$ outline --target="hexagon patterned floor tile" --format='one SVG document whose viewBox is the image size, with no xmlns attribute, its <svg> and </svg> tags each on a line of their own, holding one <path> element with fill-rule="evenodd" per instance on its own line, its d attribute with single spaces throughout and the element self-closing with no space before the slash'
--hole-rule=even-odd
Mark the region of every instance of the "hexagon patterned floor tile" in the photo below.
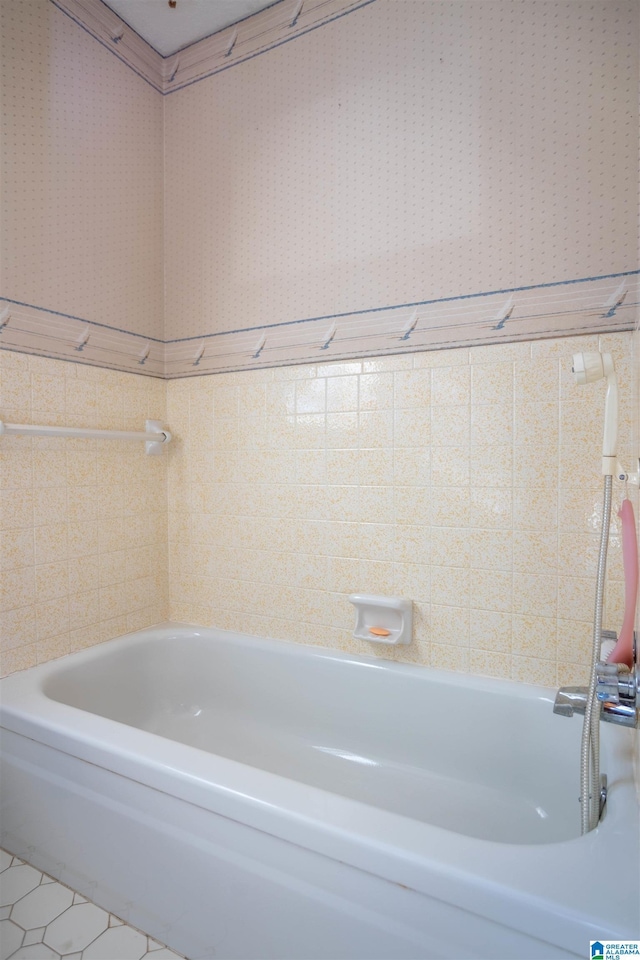
<svg viewBox="0 0 640 960">
<path fill-rule="evenodd" d="M 129 926 L 70 889 L 5 851 L 0 850 L 0 960 L 182 960 L 178 955 L 147 935 Z"/>
</svg>

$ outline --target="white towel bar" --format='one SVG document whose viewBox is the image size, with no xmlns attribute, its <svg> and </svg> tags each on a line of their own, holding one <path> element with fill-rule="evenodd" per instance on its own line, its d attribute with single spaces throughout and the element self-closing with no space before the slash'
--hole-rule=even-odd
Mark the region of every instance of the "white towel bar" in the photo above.
<svg viewBox="0 0 640 960">
<path fill-rule="evenodd" d="M 162 427 L 162 422 L 158 420 L 147 420 L 145 424 L 146 432 L 108 430 L 42 425 L 10 424 L 0 421 L 0 436 L 7 435 L 39 436 L 68 438 L 111 439 L 131 441 L 146 441 L 146 453 L 153 455 L 161 454 L 164 445 L 171 441 L 171 433 Z"/>
</svg>

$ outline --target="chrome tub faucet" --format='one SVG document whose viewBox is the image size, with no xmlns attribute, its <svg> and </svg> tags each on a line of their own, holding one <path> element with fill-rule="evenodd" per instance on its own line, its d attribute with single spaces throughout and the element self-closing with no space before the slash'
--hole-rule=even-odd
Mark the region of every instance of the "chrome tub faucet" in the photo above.
<svg viewBox="0 0 640 960">
<path fill-rule="evenodd" d="M 596 696 L 601 704 L 601 720 L 629 727 L 640 727 L 640 667 L 637 660 L 637 642 L 634 636 L 634 661 L 631 670 L 626 665 L 599 661 L 596 666 Z M 563 716 L 584 715 L 588 696 L 588 686 L 568 686 L 559 689 L 554 702 L 554 713 Z"/>
</svg>

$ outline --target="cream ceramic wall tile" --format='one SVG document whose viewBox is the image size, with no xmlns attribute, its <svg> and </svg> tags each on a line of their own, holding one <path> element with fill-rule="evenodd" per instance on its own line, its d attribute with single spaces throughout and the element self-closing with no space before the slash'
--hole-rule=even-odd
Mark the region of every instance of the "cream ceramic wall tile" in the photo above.
<svg viewBox="0 0 640 960">
<path fill-rule="evenodd" d="M 69 603 L 67 597 L 63 597 L 36 604 L 36 634 L 38 641 L 69 634 Z"/>
<path fill-rule="evenodd" d="M 484 651 L 490 653 L 495 661 L 508 665 L 512 646 L 512 618 L 509 613 L 489 610 L 474 609 L 471 616 L 470 627 L 470 646 L 475 652 Z"/>
<path fill-rule="evenodd" d="M 516 361 L 514 365 L 515 391 L 515 400 L 518 405 L 534 402 L 542 402 L 557 401 L 559 392 L 559 362 L 555 359 L 536 359 L 524 361 Z"/>
<path fill-rule="evenodd" d="M 33 644 L 36 638 L 36 617 L 35 604 L 26 606 L 0 613 L 0 647 L 3 651 L 13 650 Z"/>
<path fill-rule="evenodd" d="M 362 370 L 363 374 L 382 373 L 400 370 L 406 370 L 410 369 L 415 365 L 411 356 L 401 357 L 396 356 L 392 357 L 367 359 L 362 361 Z"/>
<path fill-rule="evenodd" d="M 557 666 L 557 674 L 555 686 L 584 686 L 589 684 L 589 669 L 587 665 L 583 664 L 576 664 L 558 661 Z"/>
<path fill-rule="evenodd" d="M 18 528 L 3 532 L 0 538 L 0 569 L 11 569 L 32 564 L 34 560 L 34 545 L 33 530 L 28 528 Z"/>
<path fill-rule="evenodd" d="M 474 346 L 468 349 L 469 362 L 475 366 L 488 364 L 492 366 L 519 360 L 530 360 L 532 342 L 528 341 Z"/>
<path fill-rule="evenodd" d="M 434 444 L 445 445 L 461 445 L 468 444 L 470 439 L 470 408 L 466 406 L 447 405 L 431 403 L 431 439 Z"/>
<path fill-rule="evenodd" d="M 593 614 L 594 592 L 594 578 L 582 578 L 569 576 L 564 571 L 558 578 L 558 602 L 559 610 L 563 618 L 575 621 L 590 622 Z"/>
<path fill-rule="evenodd" d="M 515 656 L 512 657 L 511 675 L 511 679 L 519 682 L 539 684 L 546 686 L 554 686 L 556 682 L 556 663 L 554 659 L 549 661 L 539 658 Z"/>
<path fill-rule="evenodd" d="M 340 649 L 361 650 L 348 634 L 352 615 L 344 596 L 353 591 L 406 594 L 416 601 L 416 636 L 426 647 L 392 652 L 393 658 L 406 659 L 531 681 L 555 682 L 556 673 L 579 672 L 584 645 L 582 630 L 592 615 L 594 566 L 593 552 L 600 521 L 599 438 L 584 437 L 573 447 L 575 479 L 571 487 L 560 486 L 560 347 L 553 341 L 531 359 L 531 344 L 494 348 L 482 348 L 469 367 L 469 353 L 412 357 L 427 378 L 415 377 L 408 356 L 384 361 L 390 372 L 359 372 L 346 365 L 339 374 L 332 365 L 314 370 L 326 384 L 309 388 L 308 368 L 289 368 L 286 381 L 276 370 L 274 384 L 297 384 L 301 403 L 318 407 L 316 429 L 315 447 L 298 449 L 292 466 L 288 466 L 291 447 L 283 444 L 267 452 L 243 453 L 244 478 L 202 501 L 212 512 L 206 524 L 201 513 L 194 526 L 178 525 L 186 544 L 174 563 L 176 572 L 209 573 L 209 557 L 235 578 L 218 589 L 202 575 L 197 589 L 182 577 L 173 580 L 173 609 L 183 613 L 198 595 L 212 623 L 227 623 L 318 643 L 334 642 L 326 630 L 340 628 Z M 200 471 L 193 465 L 185 476 L 180 496 L 202 498 Z M 607 604 L 614 615 L 620 610 L 619 581 L 610 583 Z M 615 525 L 611 548 L 611 576 L 621 576 Z M 274 396 L 274 409 L 291 409 L 295 393 Z M 279 617 L 265 617 L 258 607 L 268 596 Z M 630 347 L 627 334 L 612 339 L 620 356 Z M 351 406 L 357 394 L 359 409 L 324 412 L 322 405 Z M 596 480 L 581 484 L 593 458 Z M 192 381 L 192 403 L 199 403 L 199 380 Z M 218 613 L 216 602 L 233 608 L 233 617 Z M 430 403 L 432 378 L 437 398 L 460 402 Z M 232 390 L 242 392 L 243 374 L 237 375 Z M 178 383 L 168 385 L 170 409 L 173 391 L 182 389 Z M 255 417 L 248 411 L 238 418 L 249 425 Z M 181 473 L 180 463 L 171 461 L 170 472 Z M 514 409 L 520 433 L 511 431 Z M 224 548 L 235 536 L 233 556 Z M 626 410 L 629 402 L 623 387 L 621 405 Z M 377 433 L 380 446 L 366 446 Z M 571 347 L 578 350 L 585 340 L 573 340 Z"/>
<path fill-rule="evenodd" d="M 515 572 L 513 578 L 513 609 L 515 613 L 533 616 L 538 615 L 545 617 L 556 617 L 558 610 L 558 578 L 554 576 Z"/>
<path fill-rule="evenodd" d="M 510 529 L 512 522 L 512 492 L 508 486 L 495 486 L 493 487 L 479 487 L 470 489 L 469 512 L 469 522 L 471 526 L 476 527 Z"/>
<path fill-rule="evenodd" d="M 468 445 L 469 424 L 481 422 L 481 408 L 500 405 L 473 402 L 473 375 L 468 379 L 468 358 L 460 367 L 449 364 L 421 369 L 442 372 L 440 390 L 460 390 L 461 404 L 394 407 L 393 381 L 383 388 L 384 407 L 362 410 L 362 381 L 377 374 L 322 368 L 329 377 L 297 376 L 300 368 L 288 368 L 288 377 L 247 381 L 251 389 L 241 401 L 244 374 L 163 384 L 177 439 L 165 458 L 136 460 L 137 450 L 91 448 L 87 471 L 72 443 L 61 458 L 52 443 L 4 446 L 3 526 L 12 532 L 5 554 L 11 566 L 0 588 L 6 671 L 166 617 L 169 569 L 172 617 L 302 641 L 331 644 L 352 651 L 369 649 L 350 639 L 353 612 L 346 598 L 353 591 L 407 594 L 415 600 L 417 646 L 390 652 L 393 658 L 538 682 L 579 672 L 593 605 L 593 547 L 599 531 L 599 436 L 575 445 L 573 485 L 561 486 L 557 471 L 532 487 L 510 471 L 513 443 Z M 285 422 L 297 396 L 322 410 L 298 416 L 312 419 L 309 433 L 297 423 L 289 441 L 263 450 L 250 439 L 268 404 Z M 544 435 L 547 419 L 561 414 L 559 401 L 525 400 L 531 436 Z M 96 394 L 96 419 L 102 398 L 110 408 L 121 383 L 104 370 Z M 68 507 L 87 489 L 99 505 L 100 518 L 80 516 Z M 517 358 L 520 395 L 536 395 L 526 376 L 537 372 L 522 353 Z M 621 612 L 621 583 L 617 580 L 609 585 L 606 614 L 616 620 Z M 412 393 L 411 367 L 403 366 L 396 401 L 410 405 Z M 153 400 L 140 377 L 126 400 L 148 409 Z M 216 477 L 217 464 L 235 456 L 239 435 L 248 443 L 224 480 Z M 326 447 L 329 417 L 352 418 L 335 426 L 338 446 Z M 58 483 L 39 487 L 50 454 Z M 325 411 L 327 403 L 352 404 L 357 393 L 360 410 Z M 583 494 L 580 481 L 594 459 L 596 477 Z M 392 424 L 379 446 L 369 446 L 376 427 Z M 619 548 L 613 537 L 611 574 L 620 577 Z M 208 418 L 217 396 L 227 417 L 213 414 L 213 433 Z M 623 355 L 630 338 L 622 333 L 613 341 Z M 483 476 L 485 485 L 467 484 L 466 463 L 471 477 Z M 447 462 L 461 465 L 454 478 L 446 475 Z M 628 410 L 627 385 L 621 384 L 621 406 Z M 16 498 L 15 517 L 5 520 L 4 512 Z M 482 366 L 491 366 L 491 351 L 482 354 Z M 47 377 L 47 365 L 38 361 L 38 376 Z M 171 506 L 167 527 L 165 477 Z M 234 432 L 217 429 L 231 418 Z M 299 385 L 316 382 L 315 392 Z"/>
<path fill-rule="evenodd" d="M 525 615 L 514 613 L 512 620 L 512 628 L 513 632 L 512 649 L 513 654 L 519 656 L 536 656 L 545 660 L 553 660 L 556 656 L 558 645 L 558 635 L 561 629 L 560 625 L 562 621 L 534 615 Z"/>
<path fill-rule="evenodd" d="M 157 623 L 167 616 L 166 457 L 146 458 L 141 446 L 108 443 L 106 448 L 95 441 L 39 438 L 26 444 L 6 444 L 3 437 L 1 453 L 8 482 L 0 505 L 3 527 L 1 604 L 3 611 L 3 648 L 13 651 L 2 663 L 5 672 L 56 657 L 127 630 L 127 618 L 144 607 Z M 51 423 L 49 411 L 38 411 L 37 405 L 49 403 L 67 424 L 76 416 L 83 426 L 111 420 L 122 426 L 124 397 L 128 411 L 138 430 L 148 414 L 164 411 L 166 386 L 145 378 L 103 370 L 93 378 L 75 379 L 76 365 L 0 352 L 0 371 L 35 402 L 29 404 L 29 415 Z M 20 383 L 12 376 L 19 370 Z"/>
<path fill-rule="evenodd" d="M 430 608 L 431 638 L 433 644 L 444 644 L 450 646 L 468 648 L 470 635 L 470 611 L 468 607 L 452 605 L 442 605 L 432 603 Z"/>
<path fill-rule="evenodd" d="M 559 410 L 557 402 L 516 402 L 514 414 L 514 440 L 516 451 L 530 451 L 532 457 L 537 456 L 541 463 L 542 467 L 548 471 L 557 469 L 557 453 L 559 430 L 558 416 Z"/>
<path fill-rule="evenodd" d="M 513 490 L 513 524 L 514 530 L 556 530 L 558 525 L 558 507 L 555 496 L 549 496 L 549 488 L 525 488 L 516 483 Z"/>
<path fill-rule="evenodd" d="M 443 447 L 432 445 L 431 452 L 431 481 L 434 487 L 448 485 L 455 487 L 467 486 L 469 482 L 470 472 L 469 446 L 451 446 Z"/>
<path fill-rule="evenodd" d="M 470 403 L 471 391 L 471 381 L 470 368 L 462 366 L 450 368 L 436 368 L 432 369 L 431 393 L 433 405 L 454 405 L 458 407 L 465 407 Z"/>
<path fill-rule="evenodd" d="M 468 527 L 442 527 L 432 526 L 431 535 L 432 561 L 434 565 L 445 566 L 466 567 L 470 564 L 474 547 L 472 538 Z"/>
<path fill-rule="evenodd" d="M 533 570 L 543 573 L 555 574 L 558 568 L 558 540 L 555 534 L 546 534 L 530 532 L 526 533 L 519 531 L 513 533 L 513 569 L 521 574 Z M 589 566 L 589 572 L 593 572 L 594 566 Z"/>
<path fill-rule="evenodd" d="M 481 444 L 498 445 L 512 442 L 514 427 L 513 405 L 511 397 L 512 387 L 510 386 L 508 402 L 494 402 L 480 403 L 474 402 L 471 412 L 471 441 L 475 444 Z"/>
<path fill-rule="evenodd" d="M 63 561 L 56 563 L 42 563 L 35 566 L 36 599 L 41 602 L 55 598 L 66 597 L 70 595 L 69 565 Z"/>
<path fill-rule="evenodd" d="M 498 570 L 511 572 L 516 567 L 514 553 L 513 534 L 510 530 L 476 529 L 466 530 L 466 537 L 469 543 L 470 568 L 487 571 Z"/>
<path fill-rule="evenodd" d="M 558 620 L 557 639 L 556 648 L 558 659 L 566 663 L 582 664 L 587 670 L 591 659 L 593 627 L 592 623 L 564 619 Z"/>
<path fill-rule="evenodd" d="M 509 659 L 498 659 L 491 651 L 472 649 L 469 651 L 468 666 L 468 671 L 474 674 L 505 679 L 511 679 L 511 671 Z"/>
<path fill-rule="evenodd" d="M 33 567 L 24 567 L 13 570 L 4 571 L 0 583 L 0 611 L 8 612 L 20 607 L 30 606 L 35 601 L 35 580 Z"/>
<path fill-rule="evenodd" d="M 515 602 L 513 594 L 512 575 L 499 570 L 488 570 L 472 569 L 470 573 L 470 600 L 472 609 L 478 609 L 506 613 L 511 611 Z"/>
<path fill-rule="evenodd" d="M 431 643 L 430 656 L 430 664 L 433 668 L 460 672 L 467 672 L 469 669 L 469 651 L 454 645 L 435 643 Z"/>
<path fill-rule="evenodd" d="M 385 372 L 382 367 L 383 361 L 370 361 L 364 363 L 365 371 L 359 378 L 359 407 L 360 411 L 369 410 L 377 410 L 392 409 L 394 401 L 394 375 L 390 372 Z M 371 366 L 375 367 L 372 372 L 365 372 Z"/>
<path fill-rule="evenodd" d="M 34 494 L 31 489 L 23 490 L 13 490 L 7 491 L 0 491 L 0 530 L 4 531 L 16 528 L 31 526 L 33 522 L 34 504 Z"/>
<path fill-rule="evenodd" d="M 409 408 L 425 409 L 429 406 L 431 397 L 431 370 L 418 369 L 407 371 L 397 371 L 394 375 L 394 405 L 396 409 Z"/>
<path fill-rule="evenodd" d="M 394 557 L 397 562 L 404 563 L 411 563 L 430 564 L 432 556 L 436 556 L 435 549 L 430 541 L 435 534 L 435 529 L 429 529 L 426 525 L 410 524 L 397 524 L 394 529 Z M 463 566 L 464 564 L 456 558 L 457 562 L 451 565 Z"/>
<path fill-rule="evenodd" d="M 484 404 L 500 404 L 503 409 L 510 409 L 513 403 L 513 364 L 501 362 L 482 363 L 480 357 L 471 351 L 471 397 L 474 407 Z M 489 351 L 483 355 L 488 359 L 495 354 L 495 350 L 484 346 L 483 350 Z"/>
<path fill-rule="evenodd" d="M 598 351 L 599 339 L 597 335 L 585 335 L 575 337 L 541 339 L 530 342 L 531 356 L 534 361 L 544 358 L 559 358 L 565 365 L 574 353 L 586 351 Z"/>
</svg>

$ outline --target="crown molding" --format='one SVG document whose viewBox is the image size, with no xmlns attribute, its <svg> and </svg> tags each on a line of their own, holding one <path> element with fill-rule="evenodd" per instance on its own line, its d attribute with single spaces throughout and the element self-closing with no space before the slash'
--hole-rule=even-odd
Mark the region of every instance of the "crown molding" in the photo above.
<svg viewBox="0 0 640 960">
<path fill-rule="evenodd" d="M 50 0 L 50 2 L 84 29 L 114 55 L 145 80 L 160 93 L 164 93 L 164 64 L 163 57 L 101 0 Z"/>
<path fill-rule="evenodd" d="M 377 0 L 302 0 L 282 0 L 265 9 L 186 47 L 166 58 L 160 54 L 101 0 L 49 0 L 162 95 L 170 94 L 255 57 L 372 3 Z"/>
<path fill-rule="evenodd" d="M 305 0 L 301 5 L 300 0 L 282 0 L 242 21 L 190 45 L 165 59 L 163 93 L 170 94 L 201 80 L 219 73 L 306 34 L 377 0 Z"/>
</svg>

